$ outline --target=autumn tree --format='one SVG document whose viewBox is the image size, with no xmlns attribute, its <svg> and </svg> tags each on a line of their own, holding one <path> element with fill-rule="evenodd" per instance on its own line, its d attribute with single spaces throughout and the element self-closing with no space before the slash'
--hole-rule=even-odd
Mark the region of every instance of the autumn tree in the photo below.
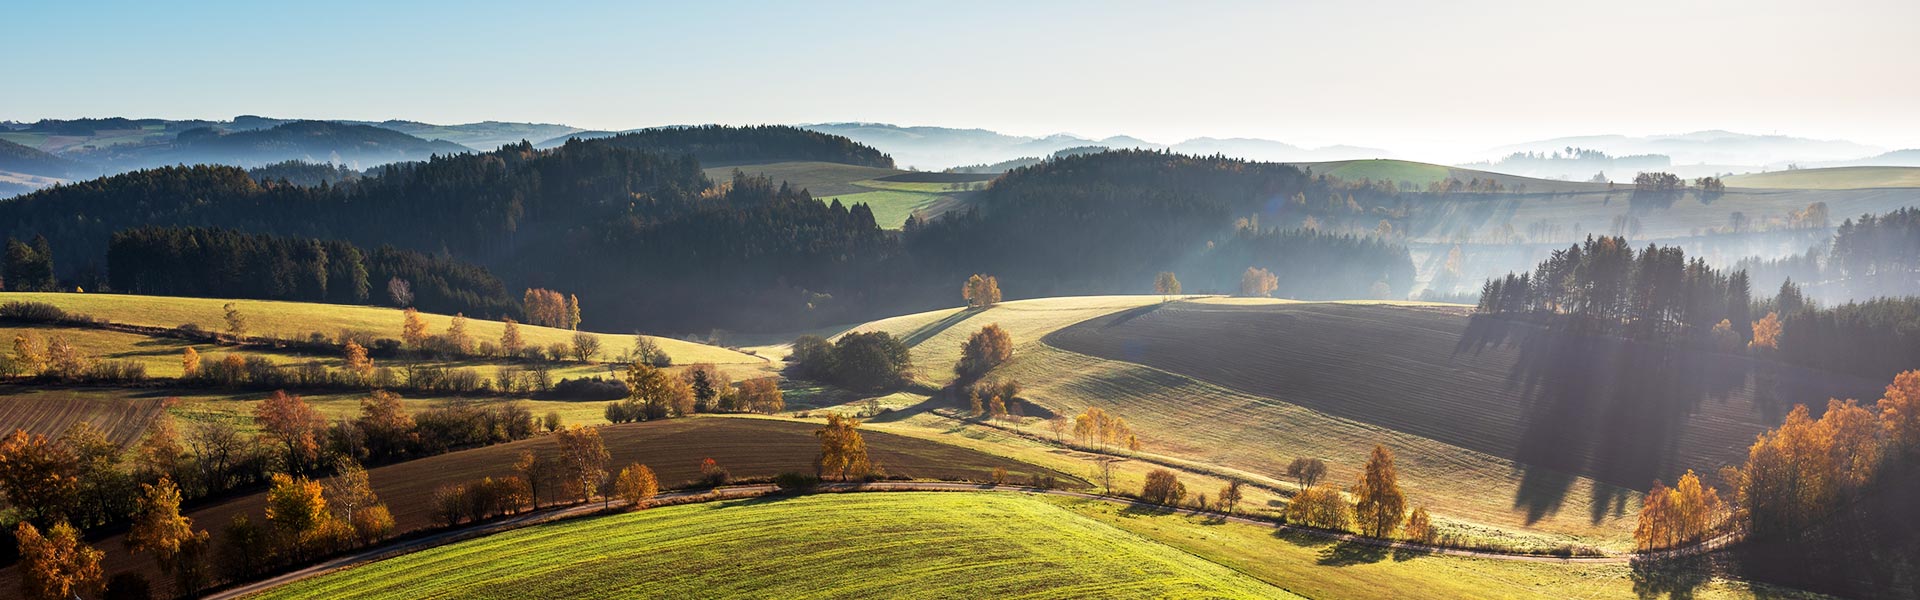
<svg viewBox="0 0 1920 600">
<path fill-rule="evenodd" d="M 779 386 L 777 377 L 764 377 L 744 381 L 739 384 L 739 390 L 736 395 L 740 399 L 738 403 L 742 409 L 763 414 L 772 414 L 784 410 L 783 393 Z"/>
<path fill-rule="evenodd" d="M 563 486 L 567 495 L 583 501 L 590 500 L 599 483 L 605 479 L 606 464 L 610 457 L 598 429 L 579 425 L 575 425 L 555 433 L 561 452 L 561 471 L 564 475 Z"/>
<path fill-rule="evenodd" d="M 1187 492 L 1185 486 L 1171 470 L 1160 468 L 1156 468 L 1148 473 L 1142 488 L 1141 497 L 1148 502 L 1171 506 L 1176 505 L 1185 498 Z"/>
<path fill-rule="evenodd" d="M 1354 487 L 1353 493 L 1356 498 L 1354 509 L 1355 520 L 1364 535 L 1380 538 L 1391 538 L 1401 525 L 1406 509 L 1404 496 L 1398 486 L 1393 454 L 1383 446 L 1376 444 L 1365 466 L 1361 477 Z"/>
<path fill-rule="evenodd" d="M 628 366 L 627 379 L 629 394 L 622 407 L 631 413 L 628 420 L 652 420 L 678 415 L 682 416 L 694 413 L 694 400 L 692 387 L 680 378 L 672 376 L 665 371 L 642 362 L 636 361 Z"/>
<path fill-rule="evenodd" d="M 516 458 L 514 465 L 515 470 L 528 486 L 531 506 L 535 509 L 539 509 L 539 495 L 540 491 L 547 488 L 547 484 L 551 481 L 557 468 L 551 459 L 528 450 L 523 450 Z M 564 430 L 555 428 L 551 430 L 557 433 Z"/>
<path fill-rule="evenodd" d="M 99 593 L 103 586 L 103 571 L 100 563 L 103 553 L 85 544 L 81 539 L 77 530 L 65 522 L 55 523 L 45 536 L 30 523 L 23 521 L 17 525 L 15 533 L 20 557 L 18 561 L 22 597 L 31 600 L 66 600 Z"/>
<path fill-rule="evenodd" d="M 468 329 L 468 319 L 459 311 L 451 319 L 445 337 L 447 345 L 456 352 L 464 354 L 473 351 L 473 341 Z"/>
<path fill-rule="evenodd" d="M 956 373 L 963 378 L 970 378 L 980 376 L 1009 359 L 1012 352 L 1012 342 L 1009 334 L 996 323 L 984 326 L 981 330 L 973 334 L 962 346 L 962 356 L 955 366 Z"/>
<path fill-rule="evenodd" d="M 46 358 L 44 351 L 45 346 L 37 335 L 31 331 L 23 331 L 15 334 L 13 341 L 11 361 L 15 369 L 26 375 L 34 375 L 40 373 L 45 366 Z"/>
<path fill-rule="evenodd" d="M 1240 288 L 1241 295 L 1251 297 L 1263 297 L 1269 295 L 1278 288 L 1277 276 L 1263 268 L 1248 267 L 1242 276 Z"/>
<path fill-rule="evenodd" d="M 361 544 L 369 544 L 384 538 L 392 532 L 394 525 L 392 516 L 373 489 L 368 473 L 361 465 L 350 460 L 342 460 L 333 476 L 324 483 L 324 497 L 334 520 L 348 526 Z"/>
<path fill-rule="evenodd" d="M 1752 323 L 1752 339 L 1749 343 L 1749 347 L 1777 350 L 1779 346 L 1779 342 L 1783 329 L 1777 312 L 1770 312 L 1762 318 Z"/>
<path fill-rule="evenodd" d="M 1351 507 L 1337 487 L 1329 484 L 1321 484 L 1300 491 L 1287 503 L 1286 516 L 1289 522 L 1330 530 L 1346 530 L 1351 518 Z"/>
<path fill-rule="evenodd" d="M 821 441 L 821 449 L 816 461 L 816 471 L 823 477 L 836 477 L 843 480 L 867 476 L 872 470 L 863 438 L 857 430 L 860 420 L 833 413 L 828 415 L 827 425 L 813 433 Z"/>
<path fill-rule="evenodd" d="M 326 424 L 322 417 L 301 396 L 286 393 L 282 390 L 275 392 L 254 408 L 254 415 L 262 430 L 280 446 L 285 466 L 290 473 L 299 474 L 305 473 L 317 466 Z"/>
<path fill-rule="evenodd" d="M 581 315 L 581 308 L 577 295 L 569 294 L 567 298 L 565 321 L 566 328 L 577 330 L 582 320 Z"/>
<path fill-rule="evenodd" d="M 184 349 L 182 353 L 182 360 L 183 378 L 193 378 L 199 375 L 200 371 L 201 361 L 200 355 L 194 348 L 189 346 Z"/>
<path fill-rule="evenodd" d="M 189 456 L 183 445 L 175 420 L 165 411 L 151 421 L 134 450 L 135 475 L 142 480 L 155 480 L 165 477 L 178 481 L 190 475 L 187 465 Z M 169 398 L 164 405 L 169 407 L 177 405 L 177 398 Z"/>
<path fill-rule="evenodd" d="M 1679 544 L 1703 539 L 1712 530 L 1721 511 L 1721 501 L 1716 490 L 1703 485 L 1690 469 L 1673 488 L 1668 488 L 1657 481 L 1643 499 L 1634 534 L 1637 550 L 1644 551 L 1673 547 Z"/>
<path fill-rule="evenodd" d="M 549 327 L 570 329 L 572 324 L 567 300 L 557 291 L 539 288 L 526 289 L 523 298 L 523 311 L 529 323 Z M 577 300 L 574 309 L 577 311 Z"/>
<path fill-rule="evenodd" d="M 423 348 L 428 338 L 428 324 L 416 309 L 409 307 L 403 311 L 403 318 L 402 341 L 410 348 L 419 349 Z"/>
<path fill-rule="evenodd" d="M 1327 468 L 1326 463 L 1320 459 L 1308 457 L 1297 457 L 1287 467 L 1286 474 L 1290 477 L 1295 479 L 1299 488 L 1304 490 L 1313 486 L 1326 474 Z"/>
<path fill-rule="evenodd" d="M 415 298 L 410 282 L 397 276 L 389 279 L 386 286 L 388 297 L 393 306 L 403 308 L 412 306 Z"/>
<path fill-rule="evenodd" d="M 64 520 L 77 492 L 79 480 L 75 470 L 75 459 L 64 446 L 40 434 L 33 434 L 21 429 L 17 429 L 0 442 L 0 494 L 24 522 L 48 522 Z"/>
<path fill-rule="evenodd" d="M 1173 272 L 1161 272 L 1156 276 L 1154 287 L 1156 293 L 1163 296 L 1163 300 L 1170 300 L 1172 296 L 1181 294 L 1181 284 Z"/>
<path fill-rule="evenodd" d="M 86 421 L 80 421 L 69 427 L 58 439 L 58 443 L 65 448 L 73 461 L 71 471 L 77 479 L 73 501 L 66 515 L 66 520 L 79 527 L 97 527 L 119 519 L 132 511 L 137 488 L 132 480 L 120 466 L 124 454 L 122 446 L 107 437 L 106 432 Z"/>
<path fill-rule="evenodd" d="M 1084 445 L 1096 446 L 1104 452 L 1108 447 L 1117 444 L 1137 450 L 1137 441 L 1130 427 L 1123 418 L 1111 414 L 1097 407 L 1088 407 L 1083 413 L 1075 416 L 1073 428 L 1076 438 Z"/>
<path fill-rule="evenodd" d="M 1217 498 L 1220 509 L 1230 515 L 1234 513 L 1239 503 L 1243 500 L 1244 494 L 1242 481 L 1235 479 L 1229 481 L 1227 485 L 1223 486 L 1219 492 Z"/>
<path fill-rule="evenodd" d="M 716 412 L 722 410 L 741 410 L 740 403 L 729 376 L 710 362 L 691 365 L 681 373 L 681 377 L 689 387 L 694 401 L 694 411 L 699 412 Z"/>
<path fill-rule="evenodd" d="M 330 517 L 322 485 L 306 478 L 277 473 L 272 476 L 266 499 L 265 516 L 275 533 L 281 547 L 289 550 L 298 559 L 302 559 L 320 543 Z"/>
<path fill-rule="evenodd" d="M 1423 544 L 1433 544 L 1437 538 L 1437 534 L 1433 527 L 1430 517 L 1424 506 L 1420 506 L 1415 508 L 1409 516 L 1403 532 L 1406 539 Z"/>
<path fill-rule="evenodd" d="M 151 554 L 164 574 L 175 576 L 177 581 L 185 583 L 178 592 L 189 593 L 197 589 L 197 583 L 204 578 L 197 573 L 187 574 L 178 573 L 182 569 L 201 571 L 205 566 L 186 562 L 199 558 L 198 551 L 209 539 L 208 532 L 194 530 L 191 519 L 180 514 L 181 493 L 170 478 L 163 477 L 153 484 L 141 484 L 141 493 L 124 541 L 129 552 Z"/>
<path fill-rule="evenodd" d="M 601 351 L 600 337 L 587 332 L 576 332 L 572 337 L 571 352 L 575 359 L 581 362 L 587 362 Z"/>
<path fill-rule="evenodd" d="M 629 508 L 638 509 L 644 508 L 658 494 L 658 484 L 653 470 L 645 465 L 636 463 L 622 469 L 617 478 L 616 491 L 620 498 L 628 504 Z"/>
<path fill-rule="evenodd" d="M 1001 292 L 995 277 L 990 275 L 976 274 L 971 276 L 963 286 L 963 297 L 970 308 L 985 308 L 998 303 L 1001 299 Z"/>
<path fill-rule="evenodd" d="M 510 357 L 518 356 L 524 347 L 524 343 L 520 335 L 516 321 L 510 318 L 503 318 L 503 330 L 499 345 L 503 354 Z"/>
<path fill-rule="evenodd" d="M 348 340 L 344 347 L 344 359 L 346 371 L 359 381 L 364 382 L 370 379 L 374 372 L 374 362 L 368 357 L 366 348 L 352 340 Z"/>
</svg>

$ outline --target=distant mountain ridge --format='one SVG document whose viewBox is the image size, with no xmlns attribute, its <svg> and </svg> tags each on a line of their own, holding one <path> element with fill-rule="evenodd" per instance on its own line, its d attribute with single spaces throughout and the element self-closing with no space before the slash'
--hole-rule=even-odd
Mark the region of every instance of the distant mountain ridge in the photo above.
<svg viewBox="0 0 1920 600">
<path fill-rule="evenodd" d="M 1348 146 L 1309 148 L 1272 140 L 1248 138 L 1196 138 L 1173 144 L 1154 143 L 1132 136 L 1113 136 L 1098 140 L 1064 133 L 1038 137 L 1010 135 L 979 128 L 964 129 L 930 126 L 901 126 L 881 123 L 843 122 L 804 124 L 799 127 L 842 136 L 879 149 L 893 156 L 898 163 L 916 168 L 934 170 L 965 166 L 970 168 L 1004 162 L 1017 162 L 1023 157 L 1048 156 L 1065 149 L 1093 146 L 1117 149 L 1167 149 L 1184 154 L 1201 155 L 1221 154 L 1237 158 L 1267 162 L 1307 162 L 1392 157 L 1392 153 L 1383 149 Z"/>
<path fill-rule="evenodd" d="M 432 156 L 473 152 L 469 147 L 441 140 L 426 140 L 385 128 L 325 121 L 295 121 L 264 128 L 223 131 L 209 127 L 186 130 L 170 141 L 152 144 L 112 146 L 76 154 L 78 158 L 106 166 L 115 172 L 177 164 L 219 164 L 246 167 L 260 166 L 292 160 L 339 163 L 358 168 L 390 163 L 424 160 Z"/>
<path fill-rule="evenodd" d="M 1502 146 L 1490 150 L 1490 158 L 1506 156 L 1516 152 L 1550 152 L 1570 147 L 1597 150 L 1616 156 L 1653 154 L 1667 155 L 1677 165 L 1690 164 L 1772 166 L 1795 162 L 1808 162 L 1850 160 L 1882 153 L 1885 149 L 1843 140 L 1825 140 L 1779 135 L 1757 135 L 1718 130 L 1707 130 L 1681 134 L 1640 136 L 1636 137 L 1616 134 L 1562 137 Z"/>
</svg>

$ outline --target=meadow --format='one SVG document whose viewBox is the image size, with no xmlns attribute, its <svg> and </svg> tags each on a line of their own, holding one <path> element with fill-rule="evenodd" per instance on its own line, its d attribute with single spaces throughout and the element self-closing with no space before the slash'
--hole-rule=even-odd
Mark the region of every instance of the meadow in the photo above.
<svg viewBox="0 0 1920 600">
<path fill-rule="evenodd" d="M 1898 167 L 1864 166 L 1860 167 L 1844 167 L 1801 169 L 1734 175 L 1725 178 L 1726 185 L 1749 188 L 1810 189 L 1912 188 L 1920 187 L 1920 167 Z"/>
<path fill-rule="evenodd" d="M 796 161 L 711 167 L 704 170 L 708 177 L 716 181 L 729 181 L 735 169 L 751 175 L 765 175 L 775 181 L 806 189 L 816 198 L 824 202 L 839 201 L 845 206 L 864 202 L 874 211 L 876 223 L 886 229 L 899 229 L 909 216 L 916 213 L 929 216 L 951 211 L 965 203 L 967 193 L 950 188 L 950 183 L 912 180 L 926 178 L 914 176 L 922 174 L 899 170 L 821 162 Z"/>
<path fill-rule="evenodd" d="M 941 493 L 871 493 L 759 499 L 676 506 L 538 526 L 415 553 L 278 588 L 258 597 L 280 598 L 737 597 L 828 598 L 857 597 L 1187 597 L 1294 598 L 1298 597 L 1241 573 L 1040 500 L 1009 494 Z"/>
</svg>

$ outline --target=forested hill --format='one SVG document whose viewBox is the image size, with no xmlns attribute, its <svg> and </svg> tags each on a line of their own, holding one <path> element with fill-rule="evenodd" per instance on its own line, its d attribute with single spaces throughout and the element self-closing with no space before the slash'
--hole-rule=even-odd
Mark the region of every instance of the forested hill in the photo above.
<svg viewBox="0 0 1920 600">
<path fill-rule="evenodd" d="M 883 168 L 894 168 L 894 160 L 878 150 L 842 137 L 789 126 L 754 126 L 738 127 L 715 125 L 648 128 L 608 136 L 583 133 L 581 139 L 590 138 L 628 149 L 691 154 L 709 167 L 735 163 L 789 161 L 822 161 Z"/>
<path fill-rule="evenodd" d="M 87 170 L 82 164 L 6 140 L 0 138 L 0 171 L 56 178 L 70 178 Z"/>
<path fill-rule="evenodd" d="M 426 160 L 432 156 L 470 152 L 469 148 L 449 142 L 423 139 L 385 128 L 323 121 L 294 121 L 268 128 L 226 132 L 205 128 L 185 130 L 169 141 L 151 144 L 111 146 L 82 154 L 86 159 L 118 171 L 182 164 L 217 164 L 256 166 L 291 160 L 305 160 L 311 162 L 337 162 L 366 167 L 393 162 Z"/>
<path fill-rule="evenodd" d="M 837 152 L 838 142 L 819 145 L 775 128 L 688 128 L 634 137 L 576 141 L 545 151 L 524 143 L 485 153 L 441 156 L 425 162 L 388 165 L 358 179 L 307 187 L 220 166 L 165 167 L 61 186 L 0 203 L 0 223 L 13 238 L 48 237 L 62 277 L 99 272 L 112 234 L 143 226 L 221 227 L 251 233 L 349 242 L 367 248 L 388 244 L 472 263 L 490 270 L 511 290 L 537 286 L 579 294 L 589 326 L 604 330 L 639 328 L 659 332 L 704 332 L 711 328 L 789 330 L 954 304 L 954 284 L 973 273 L 999 274 L 1008 298 L 1050 295 L 1147 292 L 1157 271 L 1175 271 L 1195 291 L 1236 292 L 1242 271 L 1259 266 L 1282 276 L 1281 293 L 1306 298 L 1404 295 L 1413 269 L 1404 247 L 1352 232 L 1399 220 L 1394 196 L 1276 165 L 1145 152 L 1120 152 L 1068 158 L 1017 171 L 984 196 L 980 210 L 927 223 L 916 220 L 901 234 L 879 229 L 868 206 L 821 202 L 778 181 L 737 175 L 730 181 L 710 181 L 693 155 L 634 149 L 674 141 L 724 157 L 768 156 L 811 147 Z M 855 146 L 847 155 L 886 159 Z M 769 147 L 755 148 L 756 131 Z"/>
</svg>

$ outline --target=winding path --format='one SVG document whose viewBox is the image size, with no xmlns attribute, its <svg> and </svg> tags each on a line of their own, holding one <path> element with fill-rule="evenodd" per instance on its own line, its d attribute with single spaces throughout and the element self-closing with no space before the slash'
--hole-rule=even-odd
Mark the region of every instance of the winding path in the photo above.
<svg viewBox="0 0 1920 600">
<path fill-rule="evenodd" d="M 298 581 L 413 552 L 524 527 L 593 514 L 622 503 L 600 504 L 587 503 L 555 510 L 536 512 L 471 527 L 438 533 L 352 553 L 280 575 L 204 595 L 207 600 L 235 600 Z M 1636 558 L 1679 556 L 1716 551 L 1735 541 L 1733 535 L 1723 535 L 1691 546 L 1652 553 L 1619 553 L 1600 556 L 1564 557 L 1471 550 L 1389 540 L 1285 524 L 1267 520 L 1192 509 L 1172 509 L 1175 513 L 1205 516 L 1231 522 L 1266 527 L 1339 541 L 1429 554 L 1541 563 L 1584 564 L 1626 563 Z M 822 483 L 814 489 L 816 493 L 909 492 L 921 491 L 986 492 L 1041 494 L 1107 502 L 1146 510 L 1169 510 L 1166 506 L 1120 497 L 1064 490 L 958 482 L 870 482 L 866 483 Z M 694 491 L 666 492 L 655 497 L 655 504 L 675 504 L 756 497 L 777 492 L 776 485 L 763 484 Z"/>
</svg>

